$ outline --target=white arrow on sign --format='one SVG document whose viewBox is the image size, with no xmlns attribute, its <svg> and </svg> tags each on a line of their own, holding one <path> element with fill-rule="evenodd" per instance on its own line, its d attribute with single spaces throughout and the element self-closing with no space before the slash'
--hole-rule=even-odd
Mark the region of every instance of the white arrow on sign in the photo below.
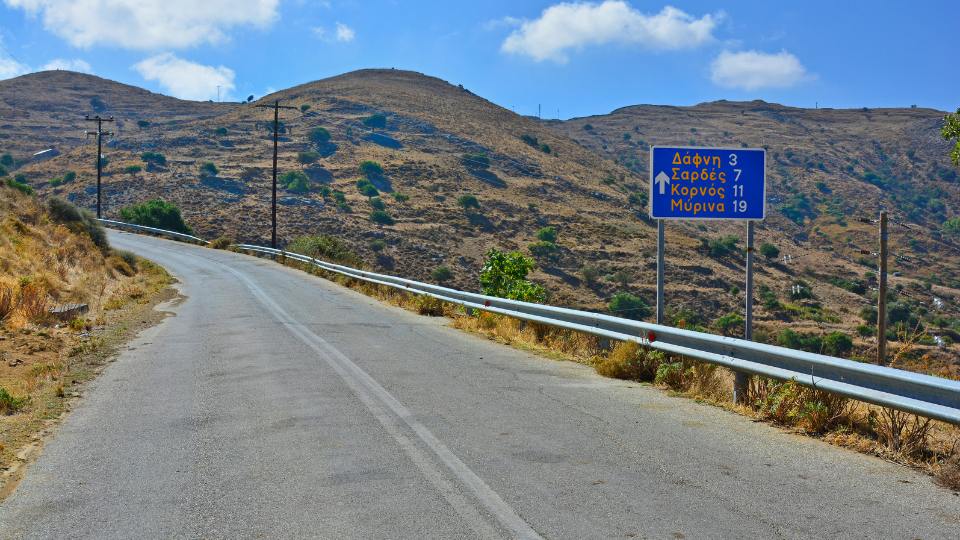
<svg viewBox="0 0 960 540">
<path fill-rule="evenodd" d="M 670 177 L 665 173 L 661 171 L 655 178 L 655 182 L 659 187 L 659 194 L 664 195 L 665 193 L 666 185 L 670 183 Z"/>
</svg>

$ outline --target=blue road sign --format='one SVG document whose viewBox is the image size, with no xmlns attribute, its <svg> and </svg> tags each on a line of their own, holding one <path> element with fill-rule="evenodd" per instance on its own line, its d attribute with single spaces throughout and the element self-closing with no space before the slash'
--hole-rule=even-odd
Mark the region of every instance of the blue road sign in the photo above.
<svg viewBox="0 0 960 540">
<path fill-rule="evenodd" d="M 765 216 L 765 150 L 738 148 L 651 147 L 650 217 L 656 219 L 713 219 L 762 220 Z"/>
</svg>

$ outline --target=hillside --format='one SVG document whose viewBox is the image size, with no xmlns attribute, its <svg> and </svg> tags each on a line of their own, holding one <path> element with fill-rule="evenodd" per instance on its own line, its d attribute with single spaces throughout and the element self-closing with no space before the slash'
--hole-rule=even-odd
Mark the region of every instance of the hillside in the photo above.
<svg viewBox="0 0 960 540">
<path fill-rule="evenodd" d="M 882 200 L 907 227 L 891 230 L 897 258 L 892 267 L 912 317 L 938 318 L 945 336 L 959 331 L 957 247 L 937 231 L 958 201 L 957 181 L 936 130 L 942 113 L 920 109 L 861 111 L 802 110 L 761 103 L 716 103 L 690 107 L 629 107 L 605 116 L 548 123 L 517 115 L 453 84 L 419 74 L 394 70 L 363 70 L 291 88 L 245 105 L 182 102 L 97 78 L 63 72 L 40 73 L 6 81 L 0 88 L 0 105 L 32 108 L 36 130 L 20 130 L 21 148 L 63 144 L 63 155 L 41 163 L 27 163 L 14 172 L 45 195 L 57 193 L 89 208 L 94 204 L 94 146 L 60 136 L 58 129 L 41 130 L 44 121 L 64 126 L 67 111 L 91 112 L 82 103 L 94 94 L 128 127 L 140 119 L 150 124 L 122 131 L 106 152 L 105 203 L 107 217 L 116 217 L 121 206 L 159 196 L 177 203 L 198 234 L 268 243 L 272 111 L 254 107 L 277 100 L 303 109 L 282 111 L 280 172 L 303 171 L 306 180 L 281 191 L 279 229 L 283 243 L 303 234 L 332 234 L 345 239 L 370 267 L 424 280 L 441 264 L 453 270 L 451 284 L 474 289 L 484 253 L 492 246 L 527 251 L 540 227 L 556 226 L 559 247 L 535 246 L 540 269 L 535 277 L 551 290 L 553 304 L 602 309 L 614 293 L 628 291 L 652 301 L 655 270 L 655 226 L 645 218 L 647 143 L 769 146 L 769 219 L 760 226 L 759 241 L 774 243 L 792 261 L 760 260 L 757 284 L 763 288 L 757 324 L 771 336 L 785 326 L 818 335 L 836 328 L 853 335 L 874 283 L 860 249 L 875 250 L 875 226 L 857 221 L 859 216 L 875 216 Z M 742 310 L 742 250 L 721 236 L 743 233 L 741 225 L 671 224 L 668 231 L 668 301 L 673 322 L 709 327 L 721 315 Z M 382 202 L 371 201 L 357 186 L 362 161 L 376 161 L 383 169 L 369 176 Z M 396 223 L 378 226 L 369 219 L 374 205 L 382 204 Z M 475 195 L 479 208 L 463 208 L 457 201 L 465 195 Z M 322 126 L 330 133 L 330 140 L 311 140 L 311 131 Z M 162 152 L 163 162 L 144 163 L 142 152 Z M 39 87 L 46 87 L 45 103 L 28 101 Z M 793 299 L 790 286 L 800 283 L 807 291 Z M 213 162 L 217 173 L 200 173 L 203 162 Z M 943 300 L 942 307 L 932 309 L 931 297 Z"/>
</svg>

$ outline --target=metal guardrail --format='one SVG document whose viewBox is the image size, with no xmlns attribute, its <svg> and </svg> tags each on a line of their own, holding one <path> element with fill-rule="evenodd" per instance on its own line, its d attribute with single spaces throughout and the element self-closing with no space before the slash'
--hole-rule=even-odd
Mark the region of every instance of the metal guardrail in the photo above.
<svg viewBox="0 0 960 540">
<path fill-rule="evenodd" d="M 112 220 L 97 218 L 99 222 L 108 225 L 119 228 L 127 228 L 137 231 L 141 231 L 170 237 L 175 239 L 188 241 L 204 245 L 209 244 L 209 242 L 198 237 L 182 233 L 140 225 L 133 224 Z"/>
<path fill-rule="evenodd" d="M 740 339 L 698 332 L 583 311 L 499 298 L 357 269 L 320 260 L 295 253 L 247 244 L 238 244 L 231 247 L 248 252 L 288 258 L 348 277 L 424 295 L 473 309 L 510 316 L 519 319 L 582 332 L 605 338 L 637 342 L 655 349 L 727 367 L 731 369 L 781 380 L 791 380 L 801 385 L 838 394 L 851 398 L 939 420 L 960 426 L 960 382 L 893 368 L 864 363 Z M 152 232 L 168 232 L 140 226 L 134 226 Z M 122 223 L 103 220 L 107 224 L 127 225 Z"/>
</svg>

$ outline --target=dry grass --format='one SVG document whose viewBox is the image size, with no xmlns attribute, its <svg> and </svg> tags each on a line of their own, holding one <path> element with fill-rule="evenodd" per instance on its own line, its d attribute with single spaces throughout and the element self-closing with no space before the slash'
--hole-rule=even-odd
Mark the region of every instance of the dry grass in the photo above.
<svg viewBox="0 0 960 540">
<path fill-rule="evenodd" d="M 882 409 L 790 381 L 778 381 L 752 376 L 748 392 L 748 407 L 737 406 L 732 401 L 732 372 L 724 368 L 687 358 L 671 356 L 634 342 L 615 342 L 608 351 L 596 336 L 523 321 L 502 315 L 484 312 L 471 313 L 460 307 L 388 287 L 375 285 L 323 271 L 289 260 L 285 263 L 331 280 L 383 301 L 420 313 L 424 305 L 430 305 L 427 314 L 448 316 L 454 328 L 483 335 L 499 342 L 559 359 L 590 365 L 602 376 L 641 382 L 651 382 L 684 396 L 707 402 L 821 438 L 827 442 L 866 453 L 882 455 L 887 458 L 935 474 L 941 484 L 958 490 L 960 443 L 946 444 L 945 439 L 960 440 L 960 430 L 952 426 L 904 413 Z"/>
<path fill-rule="evenodd" d="M 4 283 L 0 283 L 0 324 L 7 320 L 8 317 L 13 314 L 17 307 L 17 297 L 13 287 Z"/>
<path fill-rule="evenodd" d="M 40 284 L 31 282 L 21 287 L 19 292 L 18 307 L 20 312 L 27 321 L 39 324 L 44 322 L 49 318 L 49 314 L 47 310 L 48 302 L 48 290 Z"/>
</svg>

